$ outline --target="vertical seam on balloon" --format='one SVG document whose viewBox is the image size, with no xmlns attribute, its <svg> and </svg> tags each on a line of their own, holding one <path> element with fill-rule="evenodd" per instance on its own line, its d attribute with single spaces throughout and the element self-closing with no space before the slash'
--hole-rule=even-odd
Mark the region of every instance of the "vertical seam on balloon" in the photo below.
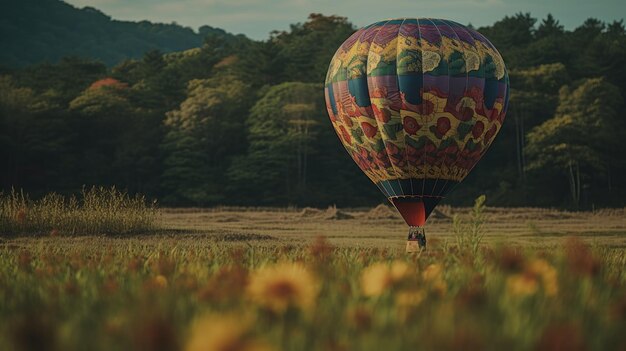
<svg viewBox="0 0 626 351">
<path fill-rule="evenodd" d="M 475 39 L 467 29 L 465 26 L 458 25 L 458 29 L 459 28 L 465 32 L 472 40 L 473 41 L 471 45 L 474 49 L 475 48 L 474 41 L 475 43 Z M 466 62 L 466 74 L 467 78 L 466 85 L 466 93 L 469 85 L 469 71 L 467 67 L 467 60 Z M 478 70 L 480 73 L 480 69 L 483 69 L 483 73 L 485 68 L 481 65 L 480 54 L 477 50 L 477 55 L 479 59 L 479 63 Z M 458 185 L 462 179 L 459 179 L 452 187 L 448 193 Z M 474 108 L 474 112 L 476 112 L 476 108 Z M 484 79 L 484 73 L 483 74 L 483 81 Z"/>
<path fill-rule="evenodd" d="M 404 148 L 406 167 L 409 175 L 410 189 L 411 189 L 410 194 L 412 195 L 414 194 L 413 185 L 413 178 L 410 170 L 412 166 L 410 164 L 408 158 L 408 152 L 407 133 L 404 127 L 404 120 L 402 116 L 402 98 L 400 86 L 399 61 L 400 47 L 399 43 L 400 35 L 402 31 L 402 27 L 406 20 L 406 18 L 404 18 L 398 29 L 396 51 L 396 82 L 398 93 L 400 100 L 400 110 L 399 110 L 403 136 L 404 136 Z"/>
<path fill-rule="evenodd" d="M 499 52 L 487 38 L 477 31 L 473 30 L 478 36 L 486 41 L 489 45 L 500 57 L 502 59 L 501 55 Z M 479 161 L 481 157 L 482 158 L 493 143 L 493 140 L 489 145 L 482 150 L 480 156 Z M 478 160 L 471 167 L 466 174 L 466 176 L 470 174 L 473 169 L 475 168 L 478 163 Z M 505 65 L 503 59 L 502 61 L 504 66 L 503 66 L 505 77 L 509 75 Z M 505 97 L 508 93 L 509 89 L 509 84 L 506 87 L 506 92 Z M 484 67 L 481 60 L 480 68 L 484 71 Z M 473 39 L 477 41 L 476 35 L 472 35 Z M 483 81 L 486 81 L 485 75 L 483 72 Z M 458 183 L 450 190 L 454 190 L 459 183 Z M 492 136 L 495 140 L 496 135 Z M 483 103 L 484 107 L 487 106 Z M 482 141 L 482 138 L 479 140 Z M 480 50 L 479 53 L 480 55 Z M 499 135 L 499 130 L 498 133 Z"/>
<path fill-rule="evenodd" d="M 356 40 L 355 45 L 361 45 L 361 41 L 362 37 L 364 37 L 367 32 L 372 26 L 367 26 L 369 27 L 364 28 L 362 32 Z M 376 167 L 376 171 L 381 174 L 377 174 L 378 177 L 380 177 L 380 181 L 383 181 L 382 177 L 382 172 L 384 172 L 380 167 L 376 158 L 373 163 Z M 369 94 L 369 88 L 367 85 L 367 69 L 364 73 L 365 78 L 367 93 L 367 98 L 369 101 L 371 107 L 371 100 Z M 357 122 L 357 126 L 363 133 L 365 139 L 366 137 L 362 125 Z M 348 84 L 349 79 L 348 78 L 348 67 L 346 64 L 346 83 Z M 368 139 L 367 142 L 368 144 L 372 144 Z M 359 48 L 357 46 L 357 55 Z M 365 63 L 367 65 L 367 58 Z M 349 84 L 348 89 L 349 91 Z"/>
<path fill-rule="evenodd" d="M 422 78 L 421 83 L 421 87 L 418 87 L 420 92 L 420 96 L 422 108 L 423 113 L 424 99 L 424 78 L 423 55 L 423 49 L 421 40 L 421 36 L 420 19 L 416 18 L 417 23 L 418 35 L 418 39 L 420 55 L 420 67 Z M 421 196 L 424 197 L 424 191 L 426 179 L 426 173 L 423 165 L 425 160 L 426 152 L 426 144 L 425 144 L 422 156 L 419 165 L 421 165 L 422 169 L 424 173 L 422 177 L 422 187 Z M 426 135 L 426 139 L 430 142 L 430 140 Z"/>
<path fill-rule="evenodd" d="M 405 167 L 408 167 L 408 160 L 406 142 L 406 133 L 403 126 L 402 112 L 402 101 L 400 93 L 399 81 L 398 74 L 398 59 L 399 37 L 402 26 L 406 20 L 404 17 L 398 28 L 398 31 L 396 35 L 396 77 L 396 85 L 398 93 L 398 96 L 400 100 L 400 107 L 398 112 L 400 117 L 400 123 L 402 127 L 402 132 L 405 137 L 403 141 L 404 145 L 404 149 L 406 165 Z M 406 195 L 402 186 L 400 179 L 398 179 L 398 182 L 403 195 Z M 411 195 L 412 193 L 412 181 L 411 183 Z M 411 178 L 410 173 L 409 175 L 409 181 Z"/>
<path fill-rule="evenodd" d="M 477 50 L 478 55 L 479 59 L 479 67 L 478 72 L 480 72 L 481 68 L 483 71 L 482 78 L 484 82 L 484 66 L 482 65 L 482 61 L 480 57 L 480 52 Z M 476 41 L 476 40 L 472 34 L 468 31 L 466 27 L 462 26 L 458 26 L 470 37 L 471 37 L 474 42 Z M 452 189 L 449 190 L 452 191 L 461 181 L 460 179 L 456 184 L 453 185 Z M 468 71 L 466 66 L 466 71 L 468 79 L 468 82 L 465 84 L 469 84 L 469 69 Z M 468 172 L 465 176 L 469 175 L 469 170 Z M 467 86 L 466 89 L 467 91 Z"/>
<path fill-rule="evenodd" d="M 443 57 L 443 36 L 440 31 L 437 25 L 430 19 L 428 19 L 433 25 L 437 30 L 440 36 L 440 42 L 439 51 L 442 55 L 442 59 Z M 449 97 L 449 93 L 450 87 L 449 88 L 450 83 L 449 62 L 445 62 L 448 64 L 446 65 L 448 72 L 447 77 L 448 75 L 448 91 L 447 93 Z M 435 182 L 431 191 L 430 195 L 432 195 L 433 194 L 438 182 L 439 178 L 435 178 Z M 439 176 L 441 176 L 441 165 L 440 168 L 440 172 Z"/>
<path fill-rule="evenodd" d="M 358 168 L 361 169 L 356 161 L 352 155 L 351 151 L 344 143 L 342 137 L 334 126 L 333 127 L 333 128 L 339 139 L 341 144 L 349 155 L 351 159 L 355 162 Z M 331 60 L 331 65 L 334 60 L 335 57 L 340 50 L 342 50 L 342 46 L 340 46 Z M 370 181 L 371 181 L 375 184 L 376 184 L 372 178 L 368 175 L 368 173 L 362 170 Z M 332 86 L 332 77 L 327 77 L 330 78 L 328 83 Z M 344 124 L 343 123 L 342 120 L 340 126 Z M 328 95 L 329 97 L 330 100 L 330 91 Z M 325 93 L 325 97 L 326 99 L 326 95 Z M 356 156 L 357 158 L 360 156 Z M 334 93 L 334 88 L 333 91 Z M 332 107 L 331 110 L 332 112 Z"/>
<path fill-rule="evenodd" d="M 465 49 L 463 45 L 463 42 L 458 34 L 455 30 L 449 23 L 449 21 L 442 19 L 441 21 L 447 25 L 456 37 L 462 49 L 463 56 L 465 63 L 465 67 L 466 75 L 465 86 L 461 98 L 462 100 L 467 91 L 469 77 L 469 73 L 467 67 L 467 58 Z M 457 153 L 456 157 L 454 161 L 449 168 L 451 168 L 457 164 L 462 150 L 457 148 Z M 448 174 L 448 179 L 446 179 L 437 196 L 441 196 L 445 188 L 449 182 L 450 174 Z M 457 128 L 457 134 L 458 132 L 458 126 Z M 458 137 L 457 140 L 458 142 Z"/>
<path fill-rule="evenodd" d="M 365 72 L 364 72 L 367 91 L 367 97 L 370 102 L 370 107 L 372 105 L 369 86 L 368 81 L 367 69 L 369 57 L 369 48 L 373 42 L 378 32 L 377 32 L 369 43 L 367 54 L 365 60 Z M 395 190 L 389 185 L 389 191 L 384 192 L 387 197 L 396 196 Z M 381 175 L 381 185 L 382 187 L 382 182 L 386 181 L 382 177 L 382 173 L 386 173 L 387 171 L 385 168 L 380 169 Z M 367 27 L 368 30 L 375 26 L 375 23 Z M 376 122 L 378 128 L 378 122 L 374 112 L 374 118 Z M 382 131 L 381 134 L 381 141 L 384 147 L 384 141 L 382 138 Z M 367 32 L 365 30 L 362 35 L 364 36 Z M 377 30 L 380 31 L 381 24 Z M 388 21 L 384 23 L 389 23 L 389 19 Z M 387 181 L 388 185 L 390 183 Z M 379 166 L 377 163 L 377 167 Z M 379 23 L 381 22 L 376 22 Z M 395 174 L 395 169 L 394 172 Z"/>
<path fill-rule="evenodd" d="M 484 60 L 484 56 L 480 49 L 476 48 L 476 45 L 481 45 L 480 37 L 483 37 L 477 31 L 473 30 L 469 30 L 464 27 L 464 30 L 471 36 L 474 41 L 474 46 L 476 49 L 479 59 L 479 68 L 478 70 L 479 76 L 482 80 L 482 86 L 483 92 L 485 85 L 485 78 L 484 63 L 483 65 Z M 460 181 L 453 185 L 453 186 L 448 193 L 453 192 L 460 183 Z M 464 178 L 468 175 L 477 163 L 477 162 L 465 173 Z M 483 111 L 485 107 L 486 107 L 483 101 L 483 107 L 482 105 Z"/>
<path fill-rule="evenodd" d="M 479 160 L 485 155 L 487 151 L 493 144 L 493 142 L 499 133 L 501 128 L 502 128 L 502 123 L 496 134 L 493 135 L 492 140 L 481 152 L 481 154 Z M 504 62 L 500 54 L 491 43 L 489 43 L 496 52 L 496 54 L 500 55 L 500 58 L 504 65 Z M 505 65 L 503 67 L 505 78 L 508 76 L 508 72 Z M 478 163 L 478 160 L 470 169 L 467 174 L 469 175 L 469 174 L 475 167 Z M 506 85 L 505 98 L 508 93 L 509 87 L 510 86 Z M 504 103 L 508 103 L 505 100 L 503 103 L 503 107 L 504 107 Z"/>
<path fill-rule="evenodd" d="M 379 133 L 381 133 L 381 139 L 390 165 L 394 172 L 394 176 L 398 177 L 398 173 L 395 168 L 395 167 L 391 161 L 391 158 L 387 150 L 385 140 L 383 137 L 383 131 L 380 127 L 381 125 L 377 118 L 375 118 L 376 121 Z M 374 44 L 376 38 L 380 33 L 384 26 L 388 24 L 392 20 L 388 20 L 382 25 L 381 25 L 377 32 L 372 39 L 370 45 L 368 49 L 368 53 L 366 61 L 366 79 L 370 78 L 369 77 L 368 69 L 369 63 L 369 55 L 371 51 L 372 44 Z M 396 192 L 389 182 L 390 188 L 395 196 L 397 196 Z M 369 86 L 369 81 L 368 83 L 368 95 L 370 95 L 370 103 L 371 101 L 371 96 Z M 375 117 L 377 113 L 374 112 Z"/>
<path fill-rule="evenodd" d="M 499 60 L 502 62 L 504 71 L 505 77 L 509 74 L 500 53 L 492 43 L 483 35 L 477 31 L 473 31 L 493 50 L 494 50 L 495 54 L 499 56 Z M 493 143 L 491 140 L 491 143 L 484 148 L 481 152 L 479 160 L 484 155 Z M 467 174 L 469 174 L 478 163 L 477 161 L 470 169 Z M 483 141 L 486 134 L 485 132 L 478 141 L 481 142 Z M 499 135 L 500 130 L 502 127 L 502 123 L 497 131 Z M 483 100 L 483 108 L 487 107 L 485 102 Z M 497 124 L 495 122 L 489 126 L 491 127 Z M 485 82 L 485 86 L 486 84 L 487 78 L 483 78 Z M 492 140 L 495 139 L 496 135 L 492 136 Z M 506 91 L 508 94 L 508 85 Z M 504 103 L 503 106 L 504 109 Z M 506 98 L 506 93 L 505 96 Z"/>
<path fill-rule="evenodd" d="M 378 28 L 377 32 L 368 44 L 367 53 L 365 59 L 365 69 L 364 73 L 366 86 L 367 90 L 367 97 L 371 106 L 373 106 L 371 99 L 369 86 L 368 79 L 367 69 L 369 57 L 369 50 L 376 36 L 380 30 L 382 25 Z M 381 168 L 381 184 L 386 181 L 389 186 L 389 191 L 386 192 L 387 197 L 394 196 L 396 196 L 395 190 L 391 187 L 389 181 L 382 178 L 382 173 L 386 173 L 387 171 L 385 168 Z M 372 107 L 372 112 L 374 115 L 374 119 L 376 122 L 377 128 L 378 130 L 378 121 Z M 385 147 L 384 141 L 382 138 L 382 132 L 378 131 L 381 133 L 381 141 Z M 368 28 L 369 29 L 375 25 L 373 25 Z M 364 31 L 363 35 L 364 37 L 365 33 Z M 386 23 L 390 22 L 388 20 Z M 379 166 L 377 162 L 377 167 Z"/>
<path fill-rule="evenodd" d="M 489 47 L 494 50 L 497 55 L 501 58 L 500 54 L 490 41 L 483 35 L 479 31 L 474 31 L 474 32 L 478 38 L 478 42 L 481 43 L 481 39 Z M 483 108 L 486 112 L 487 106 L 484 96 L 486 87 L 487 80 L 486 75 L 487 74 L 483 73 Z M 477 140 L 478 144 L 484 140 L 485 133 Z M 489 125 L 489 129 L 486 128 L 488 131 L 495 123 Z M 481 158 L 486 149 L 481 151 Z M 475 166 L 477 161 L 470 170 Z M 490 117 L 484 116 L 488 119 Z M 483 71 L 484 73 L 484 65 L 483 67 Z M 469 170 L 468 173 L 469 175 Z"/>
</svg>

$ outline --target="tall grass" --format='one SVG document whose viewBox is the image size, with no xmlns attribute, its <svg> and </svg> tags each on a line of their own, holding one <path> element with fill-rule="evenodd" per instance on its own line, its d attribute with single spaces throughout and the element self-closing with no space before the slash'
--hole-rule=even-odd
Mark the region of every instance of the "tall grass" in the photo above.
<svg viewBox="0 0 626 351">
<path fill-rule="evenodd" d="M 93 187 L 89 189 L 83 189 L 78 197 L 72 196 L 66 197 L 53 193 L 49 194 L 38 200 L 32 200 L 22 191 L 12 190 L 9 194 L 0 193 L 0 235 L 37 234 L 91 235 L 96 234 L 120 234 L 151 231 L 157 228 L 158 211 L 154 203 L 148 204 L 143 196 L 139 195 L 132 196 L 115 188 Z"/>
<path fill-rule="evenodd" d="M 468 223 L 465 223 L 456 213 L 453 217 L 453 230 L 458 249 L 461 250 L 471 250 L 472 254 L 477 255 L 480 245 L 485 234 L 484 224 L 486 220 L 485 215 L 485 206 L 486 196 L 482 195 L 475 199 L 475 203 L 470 213 Z"/>
</svg>

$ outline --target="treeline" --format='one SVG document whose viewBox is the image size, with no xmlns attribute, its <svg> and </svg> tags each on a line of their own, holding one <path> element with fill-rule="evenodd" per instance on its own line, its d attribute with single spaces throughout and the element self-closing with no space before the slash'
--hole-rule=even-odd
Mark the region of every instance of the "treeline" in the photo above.
<svg viewBox="0 0 626 351">
<path fill-rule="evenodd" d="M 0 183 L 3 189 L 22 188 L 35 195 L 53 191 L 70 194 L 85 185 L 114 185 L 157 198 L 169 205 L 326 205 L 355 206 L 379 203 L 384 199 L 343 150 L 327 119 L 321 88 L 329 61 L 337 47 L 356 29 L 346 18 L 312 14 L 306 22 L 292 25 L 289 31 L 272 33 L 268 41 L 256 41 L 209 32 L 201 47 L 176 53 L 147 52 L 141 59 L 128 59 L 109 69 L 101 62 L 68 57 L 56 64 L 42 64 L 7 71 L 0 78 Z M 626 185 L 624 98 L 626 87 L 626 32 L 622 22 L 604 23 L 591 18 L 573 31 L 566 31 L 551 15 L 539 23 L 528 14 L 517 14 L 480 29 L 500 50 L 511 73 L 511 106 L 502 131 L 489 151 L 467 180 L 452 193 L 449 202 L 468 205 L 480 193 L 486 193 L 491 204 L 584 207 L 625 205 Z"/>
<path fill-rule="evenodd" d="M 204 26 L 196 32 L 190 28 L 180 26 L 175 23 L 165 24 L 146 21 L 136 22 L 114 20 L 100 11 L 92 7 L 77 8 L 60 0 L 2 0 L 0 4 L 0 63 L 6 66 L 24 66 L 45 61 L 55 63 L 64 56 L 73 55 L 100 60 L 110 67 L 127 58 L 141 58 L 146 51 L 158 49 L 164 52 L 180 51 L 200 46 L 207 34 L 218 34 L 228 37 L 235 37 L 220 29 Z"/>
</svg>

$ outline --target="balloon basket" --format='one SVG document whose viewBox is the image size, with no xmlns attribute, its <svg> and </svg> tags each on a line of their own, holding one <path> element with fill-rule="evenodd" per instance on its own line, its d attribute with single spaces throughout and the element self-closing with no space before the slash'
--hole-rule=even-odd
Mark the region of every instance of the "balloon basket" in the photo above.
<svg viewBox="0 0 626 351">
<path fill-rule="evenodd" d="M 409 230 L 406 247 L 406 253 L 413 253 L 418 252 L 422 250 L 426 247 L 426 240 L 424 228 L 411 226 Z"/>
</svg>

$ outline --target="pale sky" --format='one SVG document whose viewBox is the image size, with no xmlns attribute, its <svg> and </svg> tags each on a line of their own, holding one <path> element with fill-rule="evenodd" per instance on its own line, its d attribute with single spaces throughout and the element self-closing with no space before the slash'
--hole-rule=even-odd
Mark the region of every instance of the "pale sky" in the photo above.
<svg viewBox="0 0 626 351">
<path fill-rule="evenodd" d="M 223 29 L 234 34 L 242 33 L 253 39 L 267 39 L 271 30 L 288 30 L 289 24 L 306 21 L 309 13 L 315 12 L 330 15 L 334 14 L 347 17 L 357 28 L 382 19 L 398 17 L 430 17 L 450 19 L 463 24 L 471 23 L 476 27 L 491 24 L 507 15 L 512 15 L 518 12 L 530 12 L 532 16 L 540 19 L 551 13 L 568 29 L 573 29 L 582 23 L 587 17 L 594 17 L 607 22 L 623 19 L 626 15 L 626 0 L 528 0 L 524 1 L 510 0 L 361 0 L 245 0 L 64 0 L 77 7 L 93 6 L 115 19 L 124 20 L 148 20 L 154 22 L 170 23 L 174 21 L 181 25 L 196 29 L 205 24 Z"/>
</svg>

